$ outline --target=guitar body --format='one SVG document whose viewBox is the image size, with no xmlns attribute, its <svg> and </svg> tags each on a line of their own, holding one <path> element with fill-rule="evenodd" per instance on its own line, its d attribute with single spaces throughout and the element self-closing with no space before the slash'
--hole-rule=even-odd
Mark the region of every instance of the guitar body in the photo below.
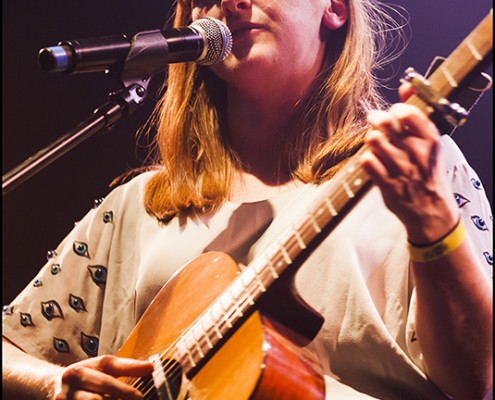
<svg viewBox="0 0 495 400">
<path fill-rule="evenodd" d="M 170 390 L 150 398 L 162 400 L 183 399 L 200 400 L 234 399 L 239 400 L 284 399 L 303 400 L 324 399 L 324 379 L 316 355 L 295 343 L 301 343 L 300 335 L 255 310 L 251 315 L 244 319 L 206 362 L 189 376 L 185 377 L 177 360 L 173 360 L 173 349 L 169 352 L 171 360 L 164 365 L 170 365 L 170 374 L 175 375 L 181 374 L 180 390 Z M 190 325 L 198 318 L 241 272 L 236 262 L 223 252 L 209 252 L 195 259 L 182 268 L 158 293 L 116 356 L 145 359 L 158 353 L 167 353 Z"/>
</svg>

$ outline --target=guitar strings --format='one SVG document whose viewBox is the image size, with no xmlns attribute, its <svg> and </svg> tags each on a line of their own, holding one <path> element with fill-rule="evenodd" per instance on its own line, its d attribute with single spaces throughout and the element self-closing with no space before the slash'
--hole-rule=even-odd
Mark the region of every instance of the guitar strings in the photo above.
<svg viewBox="0 0 495 400">
<path fill-rule="evenodd" d="M 137 386 L 139 389 L 141 384 L 146 385 L 142 388 L 146 391 L 145 396 L 147 396 L 153 389 L 153 384 L 152 379 L 147 379 L 151 385 L 151 387 L 147 386 L 143 378 L 139 378 L 134 382 L 137 382 L 138 386 Z M 425 111 L 426 107 L 424 103 L 420 98 L 416 96 L 412 96 L 409 100 L 408 98 L 408 103 L 414 104 L 415 102 L 417 106 L 418 106 Z M 166 353 L 166 352 L 162 354 L 160 354 L 160 358 L 162 366 L 167 368 L 171 368 L 169 359 L 166 359 L 166 361 L 164 364 L 163 357 Z M 441 76 L 436 74 L 433 74 L 430 78 L 430 83 L 438 77 L 439 80 L 443 80 Z M 246 301 L 250 303 L 252 302 L 252 297 L 247 297 L 243 299 L 245 303 Z M 359 168 L 356 169 L 358 173 L 354 179 L 362 179 L 362 176 L 359 176 L 360 170 L 359 172 Z M 218 329 L 223 328 L 222 325 L 225 322 L 222 320 L 220 320 L 220 325 L 221 326 L 217 325 Z M 350 164 L 352 164 L 357 158 L 358 157 L 354 157 L 350 160 Z M 209 333 L 207 328 L 204 333 L 208 335 L 209 338 Z M 170 350 L 170 345 L 167 350 L 168 352 L 169 350 L 172 355 L 173 350 Z M 176 340 L 171 344 L 173 345 L 178 343 L 178 340 Z M 364 146 L 357 152 L 359 153 L 363 150 L 365 146 Z M 226 313 L 223 318 L 224 319 L 229 316 Z M 482 36 L 483 32 L 479 32 L 479 35 Z M 193 348 L 191 354 L 196 351 Z M 331 200 L 331 196 L 326 197 Z M 345 203 L 345 197 L 343 203 L 344 205 Z M 347 168 L 344 168 L 344 173 L 346 169 Z M 263 273 L 267 271 L 265 270 L 264 269 Z M 201 316 L 197 319 L 200 320 Z M 477 39 L 474 36 L 473 39 Z M 458 51 L 462 51 L 462 47 L 461 49 Z M 355 171 L 351 170 L 351 173 Z M 339 195 L 338 191 L 336 195 Z M 194 327 L 194 324 L 190 325 Z M 260 276 L 255 274 L 255 275 L 259 277 Z M 332 212 L 332 210 L 328 211 Z M 330 218 L 329 223 L 331 220 Z M 280 254 L 277 255 L 280 256 Z M 186 331 L 187 333 L 187 328 Z M 200 340 L 202 339 L 201 337 Z M 202 343 L 201 346 L 202 348 Z"/>
<path fill-rule="evenodd" d="M 243 312 L 252 305 L 254 299 L 261 294 L 260 289 L 265 287 L 263 282 L 261 286 L 252 279 L 246 286 L 243 281 L 243 291 L 238 299 L 230 292 L 232 299 L 236 301 L 234 305 L 224 312 L 219 321 L 213 320 L 218 330 L 222 332 L 230 328 L 237 315 L 242 318 Z M 165 351 L 159 354 L 161 366 L 167 381 L 178 379 L 182 373 L 180 368 L 173 368 L 177 362 L 182 366 L 186 357 L 184 353 L 176 360 L 172 359 L 175 352 L 173 348 L 181 340 L 178 338 L 169 345 Z M 193 360 L 202 353 L 205 345 L 209 347 L 207 342 L 211 341 L 211 333 L 215 336 L 215 332 L 211 332 L 212 326 L 202 330 L 205 333 L 199 339 L 195 339 L 195 346 L 187 350 Z M 297 239 L 292 234 L 291 238 L 297 241 L 292 244 L 287 241 L 285 245 L 281 245 L 278 251 L 272 259 L 272 265 L 288 264 L 282 252 L 282 247 L 287 251 L 291 251 L 295 245 L 302 249 L 302 247 Z M 348 189 L 347 182 L 342 176 L 339 180 L 341 190 L 336 192 L 333 199 L 331 195 L 321 197 L 336 203 L 340 201 L 343 203 L 351 197 L 347 191 Z M 143 393 L 145 397 L 153 393 L 155 386 L 152 378 L 144 379 L 141 377 L 134 380 L 133 385 Z M 254 268 L 254 279 L 258 278 L 265 282 L 273 281 L 273 276 L 266 266 L 262 270 L 258 272 Z M 353 180 L 362 179 L 362 171 L 354 167 L 352 168 L 345 168 L 350 170 L 348 176 Z M 192 327 L 198 323 L 206 313 L 205 310 L 185 332 L 192 332 Z M 321 201 L 315 208 L 313 215 L 317 215 L 320 210 L 326 208 Z M 327 209 L 330 213 L 330 218 L 328 222 L 335 216 Z M 229 291 L 233 287 L 230 285 L 225 292 Z M 306 227 L 302 224 L 300 230 Z M 295 233 L 297 229 L 292 228 Z M 307 219 L 305 222 L 310 225 Z M 316 231 L 314 227 L 311 228 Z"/>
<path fill-rule="evenodd" d="M 239 313 L 239 310 L 246 310 L 252 303 L 253 295 L 256 295 L 258 286 L 253 285 L 254 280 L 244 287 L 244 291 L 238 300 L 232 296 L 237 302 L 237 308 L 232 307 L 224 313 L 219 321 L 215 321 L 219 331 L 223 332 L 232 326 L 232 322 Z M 179 378 L 179 372 L 176 367 L 174 372 L 172 366 L 175 366 L 175 361 L 171 359 L 175 350 L 171 348 L 180 340 L 175 340 L 164 352 L 159 354 L 161 364 L 167 379 L 172 381 Z M 137 388 L 147 395 L 153 390 L 154 384 L 152 381 L 146 382 L 141 378 L 137 378 L 134 382 L 133 386 Z M 205 335 L 196 340 L 196 343 L 202 350 L 215 333 L 210 326 L 209 328 L 204 330 Z M 271 274 L 265 269 L 257 277 L 267 282 L 267 277 Z M 199 350 L 195 347 L 190 350 L 192 357 L 199 355 Z M 184 359 L 185 355 L 178 357 L 179 364 L 183 364 L 182 360 Z M 200 316 L 196 322 L 201 319 Z M 187 330 L 191 331 L 191 327 Z"/>
<path fill-rule="evenodd" d="M 237 304 L 240 306 L 236 309 L 232 308 L 223 314 L 220 320 L 216 323 L 218 328 L 222 332 L 232 326 L 232 322 L 239 313 L 239 308 L 246 309 L 252 302 L 252 296 L 251 292 L 257 287 L 252 286 L 250 287 L 245 287 L 247 293 L 243 293 Z M 171 358 L 174 352 L 172 348 L 179 340 L 175 340 L 167 349 L 167 350 L 159 355 L 162 367 L 168 380 L 174 380 L 179 378 L 179 372 L 176 367 L 174 372 L 172 363 L 176 363 Z M 204 338 L 207 336 L 211 342 L 212 333 L 215 336 L 215 332 L 213 332 L 211 327 L 204 330 L 205 335 L 195 342 L 202 350 L 206 344 L 208 346 L 208 340 Z M 153 388 L 153 382 L 150 382 L 150 386 L 146 384 L 143 380 L 139 378 L 137 387 L 139 389 L 147 396 Z M 196 347 L 190 350 L 193 357 L 198 355 L 199 351 Z M 182 357 L 179 357 L 179 364 L 182 364 L 180 360 L 184 358 L 184 354 Z M 266 270 L 262 272 L 266 275 L 270 274 Z M 260 278 L 266 280 L 265 276 Z M 145 386 L 140 386 L 143 382 Z"/>
</svg>

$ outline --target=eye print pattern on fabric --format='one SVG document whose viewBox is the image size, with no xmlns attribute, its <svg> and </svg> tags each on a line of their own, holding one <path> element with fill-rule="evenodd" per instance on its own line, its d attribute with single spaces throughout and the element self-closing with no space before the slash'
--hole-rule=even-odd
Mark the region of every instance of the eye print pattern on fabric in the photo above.
<svg viewBox="0 0 495 400">
<path fill-rule="evenodd" d="M 46 259 L 49 260 L 55 258 L 57 256 L 57 252 L 54 250 L 49 250 L 48 252 L 47 250 Z"/>
<path fill-rule="evenodd" d="M 60 264 L 53 264 L 51 267 L 51 273 L 52 275 L 56 275 L 61 272 L 61 269 Z"/>
<path fill-rule="evenodd" d="M 88 313 L 85 299 L 70 292 L 62 303 L 53 299 L 46 301 L 40 301 L 40 310 L 43 317 L 40 323 L 48 323 L 56 318 L 64 320 L 67 313 L 73 312 L 78 313 Z M 15 314 L 13 305 L 5 305 L 2 309 L 3 316 L 11 316 L 18 315 L 20 325 L 25 328 L 40 326 L 35 320 L 38 321 L 38 315 L 17 311 Z M 80 347 L 90 358 L 98 355 L 99 341 L 98 337 L 79 332 L 80 337 L 79 342 Z M 90 265 L 86 264 L 89 276 L 95 284 L 101 287 L 105 285 L 107 280 L 107 267 L 98 264 Z M 58 282 L 56 277 L 63 272 L 63 267 L 57 258 L 58 256 L 57 250 L 49 250 L 46 254 L 46 259 L 50 263 L 48 267 L 49 274 L 55 278 L 54 285 Z M 78 347 L 69 338 L 52 336 L 52 346 L 57 353 L 71 353 L 73 347 Z M 74 241 L 72 244 L 72 250 L 78 257 L 91 258 L 89 244 L 84 241 Z M 105 224 L 113 223 L 114 219 L 114 212 L 109 210 L 102 213 L 101 221 Z M 32 281 L 32 286 L 36 288 L 41 287 L 48 283 L 41 280 L 41 278 L 37 278 Z M 99 207 L 103 203 L 104 198 L 94 200 L 94 208 Z M 71 266 L 68 266 L 68 272 Z"/>
<path fill-rule="evenodd" d="M 84 303 L 83 299 L 77 296 L 70 294 L 69 297 L 69 304 L 71 308 L 78 312 L 83 311 L 87 311 Z"/>
<path fill-rule="evenodd" d="M 93 208 L 98 208 L 104 200 L 104 198 L 97 198 L 99 199 L 95 199 L 93 204 Z"/>
<path fill-rule="evenodd" d="M 75 241 L 73 244 L 73 251 L 79 256 L 85 257 L 89 258 L 89 249 L 87 244 L 83 242 Z"/>
<path fill-rule="evenodd" d="M 488 231 L 489 229 L 487 224 L 485 220 L 482 216 L 475 214 L 471 214 L 470 218 L 474 226 L 480 231 Z M 464 193 L 462 194 L 455 192 L 453 194 L 459 208 L 462 208 L 471 202 L 470 198 L 474 193 Z M 469 179 L 472 187 L 477 191 L 483 191 L 484 189 L 482 183 L 477 177 L 473 177 Z M 492 254 L 488 251 L 483 251 L 482 254 L 488 265 L 493 266 L 493 259 Z M 493 215 L 486 216 L 484 217 L 490 218 L 491 221 L 493 221 Z M 468 212 L 473 210 L 468 208 Z M 474 205 L 471 207 L 475 207 Z"/>
<path fill-rule="evenodd" d="M 104 285 L 106 282 L 107 273 L 107 269 L 103 266 L 99 265 L 90 265 L 89 264 L 88 269 L 94 282 L 98 285 Z"/>
<path fill-rule="evenodd" d="M 471 178 L 471 180 L 470 180 L 474 188 L 478 190 L 482 190 L 483 188 L 481 181 L 475 178 Z"/>
<path fill-rule="evenodd" d="M 485 221 L 481 217 L 477 215 L 474 215 L 470 217 L 476 227 L 480 230 L 483 231 L 487 231 L 488 229 L 488 228 Z"/>
<path fill-rule="evenodd" d="M 470 200 L 458 193 L 454 193 L 454 196 L 458 206 L 460 208 L 464 207 L 466 204 L 470 203 Z"/>
<path fill-rule="evenodd" d="M 60 318 L 64 319 L 64 316 L 62 310 L 60 306 L 56 301 L 52 300 L 51 300 L 47 302 L 41 302 L 42 314 L 46 319 L 50 321 L 54 318 Z"/>
<path fill-rule="evenodd" d="M 53 345 L 56 351 L 60 352 L 61 353 L 70 353 L 70 347 L 68 343 L 63 339 L 53 337 Z"/>
<path fill-rule="evenodd" d="M 21 312 L 20 315 L 20 323 L 23 327 L 34 326 L 34 323 L 30 314 Z"/>
<path fill-rule="evenodd" d="M 97 355 L 99 345 L 99 341 L 98 338 L 81 333 L 81 346 L 83 350 L 88 356 L 93 357 Z"/>
<path fill-rule="evenodd" d="M 111 211 L 106 211 L 108 212 L 104 212 L 103 217 L 103 222 L 106 223 L 111 223 L 113 220 L 113 212 Z"/>
<path fill-rule="evenodd" d="M 492 254 L 489 254 L 491 253 L 485 251 L 484 253 L 483 251 L 483 254 L 486 260 L 489 265 L 493 265 L 493 258 Z"/>
<path fill-rule="evenodd" d="M 11 305 L 4 305 L 2 311 L 3 315 L 12 315 L 13 313 L 14 307 Z"/>
</svg>

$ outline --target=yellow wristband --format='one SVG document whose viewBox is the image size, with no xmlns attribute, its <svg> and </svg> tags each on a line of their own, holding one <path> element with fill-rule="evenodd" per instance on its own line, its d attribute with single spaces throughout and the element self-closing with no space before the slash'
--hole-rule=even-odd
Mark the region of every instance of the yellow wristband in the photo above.
<svg viewBox="0 0 495 400">
<path fill-rule="evenodd" d="M 432 261 L 442 257 L 452 252 L 460 246 L 464 240 L 465 236 L 465 227 L 461 218 L 455 228 L 445 236 L 432 244 L 424 246 L 418 246 L 409 242 L 409 250 L 411 259 L 416 262 L 423 263 Z"/>
</svg>

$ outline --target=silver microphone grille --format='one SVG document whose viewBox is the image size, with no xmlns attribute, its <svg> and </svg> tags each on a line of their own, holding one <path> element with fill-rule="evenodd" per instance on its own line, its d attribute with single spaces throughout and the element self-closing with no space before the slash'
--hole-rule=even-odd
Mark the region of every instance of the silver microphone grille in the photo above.
<svg viewBox="0 0 495 400">
<path fill-rule="evenodd" d="M 204 49 L 202 54 L 196 61 L 198 64 L 208 66 L 213 65 L 222 61 L 232 52 L 232 35 L 228 27 L 223 22 L 211 17 L 204 17 L 192 23 L 189 27 L 198 31 L 204 36 Z"/>
</svg>

